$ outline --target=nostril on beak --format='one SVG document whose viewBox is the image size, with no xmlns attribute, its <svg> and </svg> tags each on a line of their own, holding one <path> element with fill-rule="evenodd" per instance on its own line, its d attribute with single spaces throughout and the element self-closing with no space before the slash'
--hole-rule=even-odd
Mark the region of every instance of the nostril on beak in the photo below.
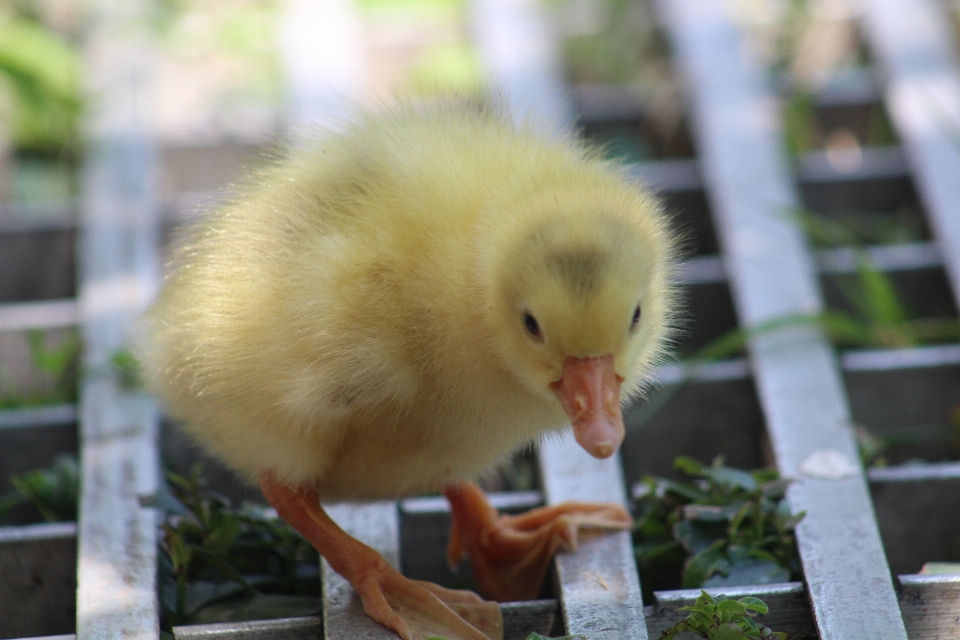
<svg viewBox="0 0 960 640">
<path fill-rule="evenodd" d="M 578 393 L 574 398 L 576 413 L 577 417 L 580 418 L 585 416 L 588 410 L 588 402 L 586 396 Z"/>
<path fill-rule="evenodd" d="M 618 415 L 619 405 L 619 400 L 615 393 L 612 390 L 608 389 L 605 396 L 605 408 L 608 416 L 615 417 Z"/>
</svg>

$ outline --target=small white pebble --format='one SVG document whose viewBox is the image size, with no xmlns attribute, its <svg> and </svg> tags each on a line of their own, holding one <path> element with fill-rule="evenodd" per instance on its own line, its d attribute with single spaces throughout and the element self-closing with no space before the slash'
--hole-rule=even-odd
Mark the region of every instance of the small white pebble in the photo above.
<svg viewBox="0 0 960 640">
<path fill-rule="evenodd" d="M 822 449 L 816 451 L 803 461 L 799 468 L 801 474 L 818 479 L 837 480 L 855 476 L 860 472 L 860 466 L 848 457 L 836 450 L 830 449 Z"/>
</svg>

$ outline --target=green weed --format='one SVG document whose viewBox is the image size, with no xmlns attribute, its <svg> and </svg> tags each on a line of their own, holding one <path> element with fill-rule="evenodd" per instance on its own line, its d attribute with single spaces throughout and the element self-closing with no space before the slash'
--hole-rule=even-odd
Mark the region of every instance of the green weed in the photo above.
<svg viewBox="0 0 960 640">
<path fill-rule="evenodd" d="M 30 390 L 24 393 L 14 389 L 15 385 L 8 373 L 3 376 L 6 380 L 0 379 L 0 409 L 60 403 L 72 403 L 77 401 L 77 390 L 80 356 L 82 349 L 82 343 L 77 331 L 71 331 L 55 346 L 47 347 L 43 330 L 33 329 L 26 332 L 32 368 Z M 52 381 L 52 385 L 46 385 L 44 379 Z"/>
<path fill-rule="evenodd" d="M 687 618 L 662 632 L 659 640 L 670 640 L 683 633 L 691 633 L 707 640 L 786 640 L 786 633 L 773 631 L 768 627 L 761 625 L 754 620 L 755 616 L 767 614 L 769 609 L 762 600 L 752 597 L 746 597 L 734 600 L 722 594 L 714 598 L 703 590 L 694 605 L 683 607 L 678 610 L 690 612 Z"/>
<path fill-rule="evenodd" d="M 111 356 L 110 361 L 113 372 L 121 388 L 128 390 L 139 390 L 144 388 L 142 365 L 136 357 L 131 349 L 127 348 L 122 348 L 115 351 Z"/>
<path fill-rule="evenodd" d="M 320 610 L 317 553 L 295 530 L 265 507 L 249 504 L 234 509 L 228 500 L 207 488 L 197 464 L 187 476 L 167 472 L 167 486 L 146 503 L 164 511 L 158 579 L 163 625 L 166 630 L 176 624 L 247 620 L 318 614 Z"/>
<path fill-rule="evenodd" d="M 0 11 L 0 30 L 4 35 L 0 42 L 0 90 L 12 101 L 9 125 L 15 146 L 19 149 L 55 157 L 76 147 L 79 143 L 78 126 L 81 108 L 80 90 L 82 69 L 81 59 L 77 46 L 42 23 L 37 16 L 21 9 L 12 11 Z"/>
<path fill-rule="evenodd" d="M 638 513 L 633 532 L 634 547 L 646 598 L 651 598 L 654 591 L 662 589 L 735 586 L 787 582 L 800 576 L 800 566 L 795 546 L 794 527 L 804 517 L 804 513 L 792 515 L 784 498 L 790 480 L 783 478 L 773 469 L 746 471 L 725 466 L 719 457 L 708 467 L 686 456 L 675 459 L 674 467 L 693 479 L 690 483 L 650 477 L 643 479 L 645 491 L 637 500 Z"/>
<path fill-rule="evenodd" d="M 43 521 L 50 522 L 75 521 L 77 517 L 77 508 L 79 492 L 79 476 L 77 459 L 73 455 L 65 454 L 56 457 L 50 467 L 38 469 L 21 474 L 14 474 L 8 478 L 14 489 L 0 499 L 0 521 L 7 517 L 11 511 L 24 505 L 31 505 Z"/>
</svg>

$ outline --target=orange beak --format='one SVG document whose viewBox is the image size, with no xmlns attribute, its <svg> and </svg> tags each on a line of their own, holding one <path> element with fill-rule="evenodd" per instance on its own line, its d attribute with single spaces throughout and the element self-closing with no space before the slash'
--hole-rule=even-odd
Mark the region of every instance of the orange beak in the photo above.
<svg viewBox="0 0 960 640">
<path fill-rule="evenodd" d="M 584 358 L 566 357 L 561 379 L 551 384 L 572 423 L 576 441 L 591 455 L 600 459 L 609 457 L 618 449 L 624 437 L 624 429 L 619 399 L 619 390 L 623 379 L 617 375 L 613 365 L 613 355 L 607 355 L 602 357 Z"/>
</svg>

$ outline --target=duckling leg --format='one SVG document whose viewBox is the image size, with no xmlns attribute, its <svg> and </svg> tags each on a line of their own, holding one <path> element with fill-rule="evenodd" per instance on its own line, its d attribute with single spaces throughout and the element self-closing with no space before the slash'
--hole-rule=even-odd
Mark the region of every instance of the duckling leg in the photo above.
<svg viewBox="0 0 960 640">
<path fill-rule="evenodd" d="M 366 613 L 379 623 L 395 631 L 403 640 L 424 640 L 438 635 L 450 640 L 502 640 L 502 620 L 498 604 L 485 601 L 472 592 L 450 590 L 431 583 L 408 579 L 387 563 L 379 553 L 345 533 L 324 511 L 315 492 L 303 489 L 295 490 L 277 481 L 268 473 L 263 473 L 260 478 L 263 494 L 280 516 L 304 536 L 330 564 L 332 568 L 348 581 L 361 598 Z"/>
<path fill-rule="evenodd" d="M 445 494 L 451 504 L 453 519 L 448 554 L 450 564 L 455 565 L 467 554 L 479 589 L 484 596 L 503 602 L 535 599 L 539 593 L 551 559 L 558 549 L 571 551 L 577 548 L 579 528 L 629 529 L 633 520 L 625 508 L 616 504 L 566 502 L 553 506 L 538 508 L 517 516 L 501 515 L 491 506 L 480 488 L 472 482 L 463 482 L 447 488 Z"/>
</svg>

